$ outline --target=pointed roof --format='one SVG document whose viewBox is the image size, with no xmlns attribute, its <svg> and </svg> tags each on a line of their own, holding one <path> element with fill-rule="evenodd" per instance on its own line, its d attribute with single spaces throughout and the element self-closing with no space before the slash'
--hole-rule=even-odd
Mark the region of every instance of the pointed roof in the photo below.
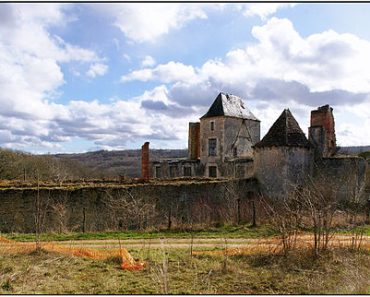
<svg viewBox="0 0 370 297">
<path fill-rule="evenodd" d="M 308 148 L 312 146 L 310 143 L 296 121 L 289 109 L 285 109 L 269 130 L 262 140 L 255 145 L 256 148 L 265 147 L 281 146 L 294 147 L 304 147 Z"/>
<path fill-rule="evenodd" d="M 240 97 L 233 95 L 221 92 L 216 98 L 206 114 L 201 117 L 201 119 L 209 117 L 221 116 L 225 116 L 234 117 L 259 121 L 245 105 L 243 101 Z"/>
</svg>

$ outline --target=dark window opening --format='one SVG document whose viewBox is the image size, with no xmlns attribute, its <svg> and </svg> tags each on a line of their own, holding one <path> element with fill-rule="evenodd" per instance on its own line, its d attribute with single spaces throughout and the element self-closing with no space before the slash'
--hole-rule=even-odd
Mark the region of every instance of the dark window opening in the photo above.
<svg viewBox="0 0 370 297">
<path fill-rule="evenodd" d="M 238 155 L 237 147 L 234 147 L 233 150 L 233 156 L 235 157 L 239 156 Z"/>
<path fill-rule="evenodd" d="M 217 154 L 217 139 L 209 139 L 208 148 L 209 152 L 209 156 L 216 156 Z"/>
<path fill-rule="evenodd" d="M 161 178 L 162 176 L 161 167 L 160 166 L 156 166 L 155 169 L 155 177 L 157 178 Z"/>
<path fill-rule="evenodd" d="M 217 167 L 215 166 L 210 166 L 208 167 L 209 173 L 209 177 L 217 177 Z"/>
<path fill-rule="evenodd" d="M 170 177 L 176 177 L 177 175 L 177 173 L 176 170 L 177 172 L 176 168 L 177 170 L 176 166 L 170 166 L 169 169 Z"/>
<path fill-rule="evenodd" d="M 184 176 L 192 176 L 191 171 L 191 167 L 186 166 L 188 167 L 184 167 Z"/>
<path fill-rule="evenodd" d="M 213 122 L 210 122 L 210 130 L 213 131 L 214 131 L 215 126 L 215 122 L 211 121 Z"/>
</svg>

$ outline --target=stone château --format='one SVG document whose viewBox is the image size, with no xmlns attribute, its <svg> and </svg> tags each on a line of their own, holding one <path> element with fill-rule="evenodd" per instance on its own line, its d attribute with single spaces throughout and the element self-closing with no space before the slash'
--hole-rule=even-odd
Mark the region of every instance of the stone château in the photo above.
<svg viewBox="0 0 370 297">
<path fill-rule="evenodd" d="M 345 186 L 348 191 L 357 191 L 364 185 L 366 166 L 366 160 L 357 157 L 339 156 L 337 151 L 333 110 L 328 104 L 311 111 L 311 122 L 307 138 L 289 109 L 285 109 L 264 137 L 260 140 L 260 121 L 247 107 L 240 97 L 225 93 L 220 93 L 216 98 L 205 115 L 201 117 L 199 122 L 189 122 L 188 153 L 188 159 L 166 160 L 152 162 L 150 168 L 151 177 L 158 178 L 172 178 L 184 176 L 202 176 L 214 178 L 226 177 L 237 178 L 248 178 L 255 177 L 259 182 L 261 191 L 269 196 L 284 196 L 292 185 L 294 187 L 304 185 L 307 178 L 317 176 L 321 174 L 340 188 Z M 351 187 L 347 184 L 344 180 L 350 181 Z"/>
</svg>

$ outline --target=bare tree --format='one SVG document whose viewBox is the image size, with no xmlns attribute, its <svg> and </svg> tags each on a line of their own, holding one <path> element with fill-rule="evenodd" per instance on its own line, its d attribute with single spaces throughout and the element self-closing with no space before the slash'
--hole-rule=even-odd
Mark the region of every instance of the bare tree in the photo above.
<svg viewBox="0 0 370 297">
<path fill-rule="evenodd" d="M 350 174 L 339 179 L 332 176 L 324 176 L 317 173 L 315 178 L 307 176 L 305 185 L 301 186 L 293 185 L 290 186 L 291 191 L 283 197 L 276 197 L 273 199 L 264 199 L 264 205 L 270 218 L 270 223 L 281 236 L 284 253 L 295 247 L 298 234 L 303 227 L 313 231 L 313 253 L 316 257 L 323 251 L 327 250 L 330 242 L 334 234 L 334 218 L 339 212 L 344 201 L 353 205 L 352 210 L 347 207 L 346 211 L 350 210 L 356 213 L 360 210 L 362 203 L 362 195 L 363 189 L 357 187 L 356 181 Z"/>
<path fill-rule="evenodd" d="M 61 233 L 66 231 L 67 219 L 67 210 L 66 206 L 64 202 L 60 201 L 52 205 L 52 208 L 56 216 L 58 223 L 58 232 Z"/>
<path fill-rule="evenodd" d="M 283 254 L 287 255 L 296 245 L 298 236 L 303 219 L 303 211 L 302 206 L 298 200 L 295 192 L 291 192 L 285 196 L 273 199 L 269 199 L 265 197 L 261 197 L 261 203 L 264 208 L 266 213 L 269 218 L 270 225 L 279 234 L 281 241 Z"/>
<path fill-rule="evenodd" d="M 139 229 L 143 230 L 147 228 L 152 220 L 156 216 L 155 204 L 150 202 L 143 198 L 135 198 L 129 190 L 125 190 L 124 193 L 120 192 L 114 197 L 110 192 L 106 191 L 106 198 L 104 202 L 111 211 L 112 216 L 111 218 L 114 222 L 115 226 L 119 225 L 118 226 L 122 228 L 132 228 Z"/>
<path fill-rule="evenodd" d="M 60 187 L 61 187 L 65 180 L 69 177 L 69 173 L 67 168 L 64 165 L 61 160 L 56 159 L 52 159 L 51 161 L 50 159 L 50 169 L 49 167 L 51 177 L 58 183 Z"/>
<path fill-rule="evenodd" d="M 36 250 L 40 250 L 41 248 L 41 233 L 44 231 L 45 221 L 49 205 L 49 196 L 42 198 L 40 195 L 40 183 L 39 174 L 37 174 L 37 189 L 34 206 L 35 211 L 34 212 L 35 235 L 35 238 Z"/>
</svg>

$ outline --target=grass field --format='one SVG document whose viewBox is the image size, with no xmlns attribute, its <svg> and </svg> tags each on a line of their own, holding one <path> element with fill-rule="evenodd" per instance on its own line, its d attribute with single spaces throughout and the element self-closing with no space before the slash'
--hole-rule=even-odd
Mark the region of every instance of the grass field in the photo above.
<svg viewBox="0 0 370 297">
<path fill-rule="evenodd" d="M 291 252 L 287 257 L 279 253 L 264 249 L 259 245 L 263 242 L 276 240 L 272 231 L 266 226 L 251 228 L 247 226 L 226 226 L 218 228 L 188 232 L 183 231 L 141 232 L 136 231 L 91 233 L 42 234 L 43 240 L 55 240 L 65 247 L 77 245 L 84 246 L 93 243 L 99 250 L 108 248 L 108 243 L 114 242 L 116 248 L 120 237 L 122 245 L 130 241 L 132 245 L 124 245 L 135 259 L 145 260 L 146 265 L 143 270 L 135 271 L 121 270 L 120 259 L 116 257 L 100 260 L 89 259 L 43 250 L 34 252 L 9 253 L 0 244 L 0 294 L 178 294 L 370 294 L 370 250 L 355 251 L 348 248 L 333 248 L 314 260 L 311 250 L 302 248 Z M 232 248 L 233 243 L 257 242 L 258 249 L 249 254 L 238 254 L 234 255 L 227 253 L 225 248 Z M 34 235 L 26 234 L 0 234 L 8 238 L 23 241 L 22 245 L 33 246 Z M 362 234 L 370 235 L 370 226 L 349 230 L 338 230 L 339 234 L 349 235 L 360 230 Z M 172 243 L 185 241 L 181 248 Z M 152 245 L 143 244 L 146 238 Z M 197 244 L 197 241 L 206 243 L 207 245 Z"/>
<path fill-rule="evenodd" d="M 225 237 L 234 238 L 253 238 L 270 236 L 275 235 L 274 231 L 267 226 L 262 226 L 254 228 L 249 227 L 245 224 L 240 226 L 225 226 L 217 228 L 212 228 L 202 229 L 198 228 L 193 230 L 174 230 L 152 231 L 121 231 L 85 233 L 80 232 L 62 233 L 45 233 L 40 236 L 43 241 L 65 241 L 74 240 L 117 239 L 117 238 L 124 239 L 135 239 L 158 238 L 188 238 L 192 237 L 211 238 L 221 238 Z M 35 235 L 30 233 L 26 234 L 20 233 L 8 233 L 6 234 L 0 234 L 1 235 L 9 239 L 20 241 L 35 241 Z"/>
<path fill-rule="evenodd" d="M 144 270 L 136 271 L 127 271 L 121 270 L 116 259 L 100 261 L 62 255 L 50 252 L 43 252 L 13 255 L 4 255 L 0 253 L 0 294 L 7 294 L 155 294 L 315 294 L 365 294 L 370 293 L 370 285 L 368 276 L 370 272 L 370 254 L 366 252 L 353 252 L 346 250 L 331 251 L 324 256 L 314 261 L 308 251 L 293 252 L 289 257 L 273 254 L 259 254 L 244 256 L 190 256 L 188 249 L 178 249 L 174 250 L 154 249 L 146 250 L 129 250 L 134 257 L 145 259 L 148 265 Z"/>
<path fill-rule="evenodd" d="M 122 231 L 100 232 L 90 232 L 84 233 L 80 232 L 60 233 L 45 233 L 41 235 L 41 240 L 46 241 L 97 240 L 119 239 L 144 239 L 175 238 L 222 238 L 226 237 L 231 238 L 256 238 L 267 237 L 277 235 L 276 232 L 267 226 L 251 227 L 247 225 L 242 225 L 240 226 L 226 226 L 215 228 L 211 228 L 203 229 L 199 228 L 185 231 L 181 230 L 146 231 Z M 27 242 L 35 240 L 35 234 L 26 233 L 7 233 L 0 235 L 12 240 L 22 241 Z M 370 236 L 370 225 L 365 226 L 336 230 L 336 233 L 348 234 L 361 231 L 365 235 Z"/>
</svg>

